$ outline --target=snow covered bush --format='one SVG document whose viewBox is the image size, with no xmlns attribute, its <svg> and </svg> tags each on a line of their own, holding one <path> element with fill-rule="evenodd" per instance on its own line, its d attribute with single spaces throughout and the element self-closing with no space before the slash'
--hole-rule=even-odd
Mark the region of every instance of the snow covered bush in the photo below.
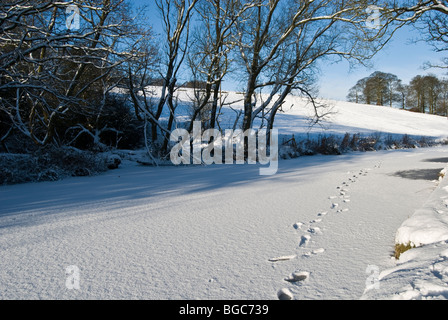
<svg viewBox="0 0 448 320">
<path fill-rule="evenodd" d="M 327 155 L 341 155 L 339 138 L 333 135 L 328 136 L 324 135 L 323 136 L 319 136 L 316 146 L 316 152 L 320 154 Z"/>
<path fill-rule="evenodd" d="M 107 159 L 107 165 L 108 169 L 117 169 L 121 163 L 121 159 L 119 155 L 113 154 L 114 155 L 110 155 Z"/>
<path fill-rule="evenodd" d="M 300 156 L 320 154 L 327 155 L 339 155 L 348 152 L 356 151 L 365 152 L 388 149 L 400 149 L 435 146 L 442 143 L 428 137 L 412 137 L 408 135 L 390 135 L 384 136 L 378 132 L 367 135 L 363 135 L 359 133 L 347 133 L 343 136 L 333 135 L 327 135 L 321 134 L 314 138 L 309 137 L 299 140 L 292 136 L 292 138 L 283 142 L 280 149 L 280 157 L 283 159 L 295 158 Z"/>
<path fill-rule="evenodd" d="M 76 176 L 87 176 L 103 172 L 108 170 L 108 163 L 106 155 L 87 151 L 82 151 L 74 148 L 66 147 L 59 148 L 53 147 L 46 147 L 28 155 L 14 154 L 0 154 L 0 184 L 14 184 L 28 182 L 51 181 L 59 180 L 65 177 Z"/>
<path fill-rule="evenodd" d="M 0 184 L 9 184 L 18 183 L 29 182 L 33 180 L 29 173 L 36 167 L 36 163 L 34 159 L 29 155 L 13 154 L 0 154 Z M 38 177 L 35 175 L 35 179 Z"/>
</svg>

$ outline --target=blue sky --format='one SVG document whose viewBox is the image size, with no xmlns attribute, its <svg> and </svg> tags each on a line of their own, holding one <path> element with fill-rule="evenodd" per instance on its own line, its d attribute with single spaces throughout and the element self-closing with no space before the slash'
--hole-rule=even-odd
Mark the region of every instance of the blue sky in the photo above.
<svg viewBox="0 0 448 320">
<path fill-rule="evenodd" d="M 369 75 L 375 71 L 379 71 L 391 73 L 396 75 L 405 83 L 409 83 L 413 77 L 420 74 L 425 75 L 431 73 L 441 77 L 446 77 L 447 70 L 437 69 L 432 69 L 424 70 L 423 66 L 425 62 L 429 61 L 437 64 L 443 57 L 448 56 L 448 52 L 442 53 L 434 52 L 432 47 L 428 43 L 412 41 L 419 36 L 414 29 L 409 26 L 398 31 L 392 41 L 380 52 L 372 59 L 374 66 L 370 69 L 360 66 L 351 72 L 348 63 L 343 62 L 325 67 L 321 70 L 320 89 L 321 96 L 325 98 L 340 100 L 344 100 L 350 88 L 355 85 L 358 80 Z"/>
<path fill-rule="evenodd" d="M 380 71 L 395 74 L 407 84 L 415 75 L 432 73 L 442 77 L 446 75 L 446 71 L 439 69 L 424 70 L 423 66 L 425 62 L 430 61 L 435 63 L 440 61 L 444 56 L 448 56 L 448 52 L 442 53 L 434 52 L 432 48 L 428 43 L 411 41 L 419 36 L 412 27 L 407 27 L 399 30 L 395 35 L 393 39 L 372 61 L 374 65 L 371 69 L 360 66 L 351 71 L 348 64 L 344 61 L 338 63 L 330 64 L 326 63 L 321 69 L 321 73 L 319 81 L 320 95 L 323 98 L 339 100 L 345 100 L 349 89 L 356 84 L 358 80 L 367 76 L 376 71 Z M 159 18 L 155 5 L 153 0 L 138 0 L 132 2 L 137 5 L 146 5 L 148 8 L 148 14 L 154 31 L 161 32 Z M 239 89 L 232 83 L 227 82 L 224 86 L 225 90 Z"/>
</svg>

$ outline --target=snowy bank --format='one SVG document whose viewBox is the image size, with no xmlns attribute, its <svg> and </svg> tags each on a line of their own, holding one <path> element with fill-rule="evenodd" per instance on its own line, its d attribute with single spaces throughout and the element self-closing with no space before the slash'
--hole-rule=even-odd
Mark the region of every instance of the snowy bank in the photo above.
<svg viewBox="0 0 448 320">
<path fill-rule="evenodd" d="M 396 235 L 396 244 L 409 245 L 414 248 L 407 251 L 400 255 L 395 267 L 384 271 L 379 276 L 379 286 L 367 288 L 361 299 L 394 299 L 406 300 L 429 299 L 448 299 L 448 178 L 448 167 L 441 172 L 440 183 L 424 206 L 402 224 Z"/>
<path fill-rule="evenodd" d="M 423 208 L 416 211 L 413 216 L 404 222 L 397 232 L 396 239 L 396 244 L 409 244 L 414 247 L 417 247 L 442 241 L 448 240 L 448 178 L 446 174 L 447 169 L 444 169 L 441 174 L 440 180 L 440 184 Z"/>
<path fill-rule="evenodd" d="M 437 243 L 427 245 L 407 251 L 401 255 L 396 267 L 382 272 L 379 278 L 379 288 L 367 290 L 362 297 L 363 300 L 437 300 L 443 300 L 448 299 L 448 241 L 444 241 Z"/>
</svg>

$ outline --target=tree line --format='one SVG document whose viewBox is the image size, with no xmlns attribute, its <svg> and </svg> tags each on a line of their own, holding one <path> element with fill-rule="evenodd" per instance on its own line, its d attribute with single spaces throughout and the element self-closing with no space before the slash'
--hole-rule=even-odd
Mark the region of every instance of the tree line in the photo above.
<svg viewBox="0 0 448 320">
<path fill-rule="evenodd" d="M 241 111 L 236 112 L 236 124 L 244 131 L 253 127 L 256 120 L 269 130 L 274 124 L 276 115 L 282 111 L 286 96 L 294 92 L 304 96 L 314 105 L 316 121 L 320 116 L 315 87 L 319 62 L 343 58 L 354 64 L 365 64 L 388 42 L 398 28 L 410 24 L 425 26 L 422 35 L 433 36 L 434 44 L 445 44 L 445 29 L 448 5 L 437 1 L 398 1 L 391 5 L 383 1 L 352 0 L 338 1 L 322 0 L 306 1 L 284 0 L 155 0 L 157 21 L 149 20 L 142 8 L 136 8 L 130 0 L 77 0 L 67 1 L 3 0 L 0 4 L 0 147 L 2 151 L 24 152 L 49 145 L 103 150 L 108 147 L 130 148 L 145 145 L 152 155 L 159 156 L 167 153 L 169 135 L 174 127 L 182 125 L 190 129 L 194 121 L 201 120 L 205 128 L 219 129 L 219 110 L 225 104 L 221 90 L 223 82 L 229 79 L 239 79 L 243 96 Z M 194 91 L 190 118 L 184 124 L 177 123 L 177 92 L 183 84 L 180 79 L 186 79 Z M 374 4 L 380 9 L 376 18 L 382 22 L 371 28 L 365 23 L 371 19 L 372 10 L 365 10 Z M 147 88 L 153 84 L 161 87 L 157 99 L 151 99 Z M 162 30 L 159 35 L 151 28 L 156 23 Z M 260 93 L 265 93 L 267 98 L 261 99 Z M 72 23 L 79 18 L 79 26 Z M 389 101 L 384 97 L 381 103 Z M 163 114 L 170 114 L 165 120 Z"/>
<path fill-rule="evenodd" d="M 395 107 L 416 112 L 426 113 L 444 116 L 448 116 L 448 79 L 444 78 L 440 78 L 432 74 L 424 75 L 418 75 L 412 78 L 408 84 L 406 84 L 394 74 L 377 71 L 367 77 L 360 79 L 348 92 L 347 100 L 351 102 L 374 105 Z"/>
</svg>

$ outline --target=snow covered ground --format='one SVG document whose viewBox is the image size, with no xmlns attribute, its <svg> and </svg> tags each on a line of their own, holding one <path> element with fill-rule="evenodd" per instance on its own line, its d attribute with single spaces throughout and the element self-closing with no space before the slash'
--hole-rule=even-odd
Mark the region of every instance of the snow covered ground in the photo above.
<svg viewBox="0 0 448 320">
<path fill-rule="evenodd" d="M 260 177 L 256 166 L 166 167 L 157 168 L 143 167 L 128 162 L 123 168 L 97 177 L 76 178 L 50 183 L 40 183 L 2 187 L 0 191 L 2 202 L 0 221 L 0 299 L 276 299 L 278 290 L 286 288 L 298 299 L 358 299 L 363 295 L 369 275 L 366 271 L 372 264 L 382 271 L 396 266 L 391 257 L 397 230 L 416 208 L 422 207 L 437 185 L 433 175 L 419 181 L 401 177 L 395 173 L 402 170 L 426 169 L 438 172 L 446 164 L 426 161 L 448 156 L 448 147 L 350 154 L 341 156 L 316 156 L 282 161 L 278 175 L 268 177 Z M 79 290 L 70 290 L 66 282 L 70 275 L 65 272 L 73 265 L 79 269 Z M 309 272 L 309 279 L 297 283 L 286 281 L 296 271 Z"/>
<path fill-rule="evenodd" d="M 258 165 L 230 165 L 163 167 L 146 167 L 129 160 L 124 161 L 120 169 L 95 177 L 79 177 L 58 181 L 0 187 L 0 299 L 206 299 L 277 300 L 279 291 L 297 300 L 335 299 L 448 298 L 448 245 L 445 228 L 447 221 L 447 179 L 439 181 L 439 172 L 448 165 L 448 145 L 431 148 L 360 153 L 355 152 L 339 156 L 314 156 L 280 161 L 278 174 L 260 177 Z M 341 133 L 374 132 L 423 135 L 442 138 L 447 136 L 447 118 L 410 113 L 383 107 L 371 107 L 336 102 L 333 123 L 327 122 L 326 130 Z M 308 134 L 306 109 L 294 108 L 287 114 L 278 115 L 278 128 L 282 134 Z M 402 255 L 398 262 L 392 257 L 395 241 L 402 237 L 422 246 Z M 424 218 L 429 228 L 422 238 L 413 226 Z M 438 237 L 427 237 L 437 227 Z M 317 134 L 322 128 L 311 129 Z"/>
</svg>

